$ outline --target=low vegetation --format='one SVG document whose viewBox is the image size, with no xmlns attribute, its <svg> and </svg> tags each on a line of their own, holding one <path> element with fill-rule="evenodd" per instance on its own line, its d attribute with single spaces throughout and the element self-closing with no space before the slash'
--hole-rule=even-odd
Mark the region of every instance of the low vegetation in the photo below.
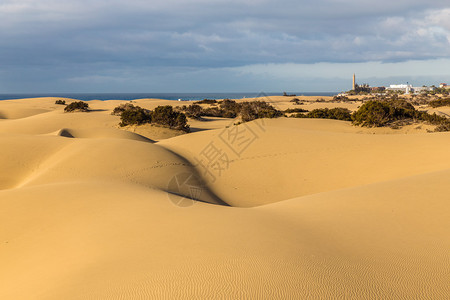
<svg viewBox="0 0 450 300">
<path fill-rule="evenodd" d="M 262 118 L 275 118 L 283 116 L 282 112 L 276 109 L 271 105 L 263 101 L 255 101 L 251 102 L 242 102 L 240 106 L 240 110 L 239 114 L 241 115 L 243 122 L 247 122 L 255 119 Z"/>
<path fill-rule="evenodd" d="M 367 100 L 357 111 L 353 112 L 345 108 L 331 108 L 315 109 L 306 113 L 299 112 L 290 116 L 297 118 L 314 118 L 331 119 L 347 121 L 351 121 L 355 125 L 367 127 L 379 127 L 388 126 L 392 128 L 399 128 L 400 126 L 414 122 L 425 122 L 432 125 L 436 125 L 435 131 L 450 131 L 450 119 L 436 114 L 437 113 L 430 114 L 425 111 L 420 111 L 415 109 L 411 102 L 400 98 L 396 95 L 380 100 Z M 430 106 L 437 107 L 445 105 L 450 105 L 450 99 L 443 99 L 430 102 Z M 297 109 L 287 109 L 286 113 L 292 112 Z"/>
<path fill-rule="evenodd" d="M 295 104 L 293 105 L 303 105 L 304 103 L 305 102 L 297 98 L 295 98 L 289 101 Z"/>
<path fill-rule="evenodd" d="M 123 103 L 125 104 L 121 104 L 113 109 L 112 115 L 116 115 L 120 116 L 124 111 L 129 110 L 133 110 L 141 108 L 138 106 L 134 106 L 133 104 L 129 103 Z"/>
<path fill-rule="evenodd" d="M 333 99 L 334 102 L 354 102 L 359 100 L 357 99 L 351 99 L 348 97 L 344 95 L 336 95 L 338 96 L 334 96 Z"/>
<path fill-rule="evenodd" d="M 164 106 L 160 106 L 156 107 L 154 111 L 151 112 L 151 123 L 167 126 L 170 128 L 187 132 L 191 131 L 187 123 L 187 119 L 185 114 L 181 112 L 175 111 L 172 106 L 168 105 Z"/>
<path fill-rule="evenodd" d="M 214 99 L 205 99 L 198 101 L 194 102 L 194 104 L 214 104 L 218 103 L 218 101 Z"/>
<path fill-rule="evenodd" d="M 200 119 L 203 114 L 203 109 L 200 105 L 196 104 L 194 104 L 187 106 L 183 106 L 181 109 L 185 114 L 188 117 L 194 119 Z"/>
<path fill-rule="evenodd" d="M 64 100 L 57 100 L 56 99 L 55 104 L 60 105 L 66 105 L 66 101 Z"/>
<path fill-rule="evenodd" d="M 445 98 L 443 99 L 437 99 L 430 102 L 429 103 L 430 106 L 434 108 L 445 106 L 450 106 L 450 98 Z"/>
<path fill-rule="evenodd" d="M 88 112 L 89 110 L 89 105 L 86 103 L 82 101 L 75 101 L 77 102 L 73 102 L 66 106 L 64 110 L 66 112 L 73 112 L 77 111 L 84 112 Z"/>
<path fill-rule="evenodd" d="M 152 116 L 150 111 L 137 106 L 130 105 L 133 107 L 128 107 L 124 110 L 118 114 L 121 118 L 121 122 L 119 124 L 121 127 L 131 125 L 141 125 L 147 123 L 151 123 L 152 121 Z"/>
<path fill-rule="evenodd" d="M 283 113 L 264 101 L 243 102 L 239 103 L 233 100 L 227 99 L 217 102 L 219 106 L 204 108 L 197 104 L 193 104 L 188 106 L 183 106 L 178 109 L 184 113 L 190 118 L 200 119 L 204 116 L 214 117 L 231 118 L 241 117 L 243 122 L 247 122 L 259 118 L 274 118 L 283 116 Z"/>
<path fill-rule="evenodd" d="M 309 112 L 308 110 L 300 108 L 292 108 L 287 109 L 283 112 L 286 113 L 302 113 Z"/>
<path fill-rule="evenodd" d="M 450 131 L 450 123 L 448 122 L 443 122 L 443 124 L 438 125 L 435 129 L 434 131 L 437 132 L 445 132 Z"/>
<path fill-rule="evenodd" d="M 430 91 L 426 91 L 426 94 L 436 95 L 438 94 L 445 95 L 445 96 L 449 95 L 450 91 L 448 88 L 444 87 L 434 87 L 434 89 Z"/>
<path fill-rule="evenodd" d="M 283 112 L 278 110 L 267 102 L 262 101 L 242 102 L 238 103 L 232 100 L 227 99 L 220 101 L 214 102 L 215 106 L 209 107 L 203 107 L 197 103 L 174 108 L 170 105 L 158 107 L 151 111 L 129 103 L 120 105 L 111 113 L 121 117 L 120 126 L 149 124 L 156 124 L 187 132 L 191 131 L 187 122 L 187 117 L 201 120 L 204 116 L 230 118 L 241 118 L 242 122 L 246 122 L 261 118 L 275 118 L 284 116 L 284 113 L 290 113 L 293 118 L 317 118 L 350 121 L 355 125 L 369 127 L 377 127 L 388 126 L 394 128 L 415 122 L 425 122 L 436 126 L 435 131 L 450 131 L 450 119 L 436 114 L 429 114 L 425 111 L 416 110 L 412 103 L 395 95 L 381 100 L 366 100 L 358 110 L 352 113 L 349 109 L 340 107 L 334 108 L 322 108 L 309 111 L 299 108 L 288 109 Z M 76 109 L 87 109 L 87 104 L 81 101 L 72 103 L 66 107 L 76 107 Z M 449 99 L 442 99 L 439 103 L 433 103 L 436 107 L 448 104 Z"/>
<path fill-rule="evenodd" d="M 169 105 L 156 107 L 153 111 L 142 108 L 129 103 L 125 104 L 121 104 L 113 110 L 112 114 L 121 116 L 120 126 L 136 125 L 151 124 L 155 124 L 168 127 L 174 129 L 189 132 L 190 130 L 189 126 L 187 123 L 187 119 L 185 114 L 174 110 L 172 106 Z"/>
<path fill-rule="evenodd" d="M 446 131 L 450 130 L 450 120 L 442 116 L 438 116 L 436 113 L 430 114 L 424 111 L 417 111 L 412 104 L 404 100 L 391 100 L 389 101 L 370 101 L 363 104 L 352 116 L 352 120 L 355 125 L 370 127 L 375 127 L 388 126 L 400 121 L 410 120 L 413 121 L 421 121 L 429 123 L 433 125 L 437 125 L 435 131 Z"/>
<path fill-rule="evenodd" d="M 224 117 L 224 115 L 225 115 L 223 110 L 217 107 L 211 107 L 207 108 L 203 108 L 202 107 L 201 116 L 216 117 Z M 200 117 L 199 119 L 201 119 Z"/>
<path fill-rule="evenodd" d="M 352 120 L 351 115 L 351 111 L 345 108 L 341 108 L 337 107 L 339 108 L 334 108 L 330 109 L 326 108 L 319 109 L 315 109 L 311 111 L 306 114 L 298 113 L 292 116 L 292 117 L 299 118 L 311 118 L 332 119 L 337 120 L 350 121 Z"/>
<path fill-rule="evenodd" d="M 239 115 L 242 105 L 242 104 L 236 102 L 236 101 L 228 99 L 224 99 L 226 100 L 221 101 L 219 105 L 219 107 L 222 112 L 222 117 L 229 118 L 235 118 Z"/>
</svg>

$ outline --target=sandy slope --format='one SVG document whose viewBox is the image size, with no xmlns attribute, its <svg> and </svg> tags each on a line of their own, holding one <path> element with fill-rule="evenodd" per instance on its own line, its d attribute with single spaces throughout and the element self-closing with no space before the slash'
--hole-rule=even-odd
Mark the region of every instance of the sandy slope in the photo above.
<svg viewBox="0 0 450 300">
<path fill-rule="evenodd" d="M 417 174 L 450 169 L 450 161 L 446 158 L 450 152 L 450 141 L 448 134 L 417 134 L 413 135 L 399 134 L 363 134 L 361 128 L 353 127 L 346 122 L 326 120 L 292 119 L 264 120 L 264 124 L 259 121 L 238 125 L 243 130 L 252 130 L 257 136 L 242 153 L 235 154 L 227 138 L 229 130 L 225 129 L 207 131 L 162 141 L 157 144 L 173 149 L 187 158 L 194 164 L 199 161 L 207 161 L 203 152 L 212 143 L 228 157 L 229 165 L 224 164 L 223 171 L 213 173 L 217 177 L 212 186 L 223 199 L 234 206 L 252 206 L 270 203 L 294 197 L 389 180 Z M 206 178 L 213 178 L 204 172 Z"/>
<path fill-rule="evenodd" d="M 340 121 L 293 119 L 264 120 L 233 126 L 230 121 L 212 118 L 206 122 L 191 122 L 197 132 L 159 141 L 117 128 L 118 118 L 109 112 L 122 101 L 90 102 L 93 112 L 66 114 L 50 98 L 0 102 L 0 162 L 3 166 L 0 178 L 0 299 L 272 299 L 330 299 L 445 299 L 449 297 L 450 195 L 450 137 L 449 133 L 429 134 L 412 131 L 365 130 Z M 211 176 L 199 165 L 211 145 L 227 156 L 227 167 Z M 136 100 L 141 105 L 150 108 L 169 102 L 161 100 Z M 192 195 L 192 187 L 202 188 L 195 195 L 200 203 L 182 197 Z M 241 130 L 245 132 L 237 147 L 231 138 Z M 173 180 L 186 180 L 185 174 L 192 175 L 186 185 L 177 186 Z M 288 105 L 282 96 L 273 100 L 280 105 Z"/>
</svg>

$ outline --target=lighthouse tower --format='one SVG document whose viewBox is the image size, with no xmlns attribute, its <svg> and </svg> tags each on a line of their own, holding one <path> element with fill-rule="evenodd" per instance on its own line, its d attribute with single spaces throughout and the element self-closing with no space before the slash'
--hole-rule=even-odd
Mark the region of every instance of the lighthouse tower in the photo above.
<svg viewBox="0 0 450 300">
<path fill-rule="evenodd" d="M 353 81 L 352 90 L 356 90 L 356 77 L 354 73 L 353 75 Z"/>
</svg>

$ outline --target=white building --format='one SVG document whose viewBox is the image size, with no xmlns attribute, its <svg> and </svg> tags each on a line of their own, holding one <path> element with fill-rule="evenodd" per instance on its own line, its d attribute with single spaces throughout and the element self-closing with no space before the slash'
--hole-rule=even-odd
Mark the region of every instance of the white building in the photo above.
<svg viewBox="0 0 450 300">
<path fill-rule="evenodd" d="M 386 90 L 391 91 L 398 91 L 406 93 L 404 94 L 409 94 L 413 88 L 412 85 L 408 84 L 398 84 L 396 85 L 390 85 L 390 86 L 386 88 Z"/>
<path fill-rule="evenodd" d="M 434 89 L 431 87 L 413 87 L 413 90 L 414 94 L 418 94 L 425 91 L 431 91 Z"/>
<path fill-rule="evenodd" d="M 430 87 L 413 87 L 412 85 L 408 84 L 399 84 L 395 85 L 391 85 L 385 89 L 388 91 L 400 91 L 406 93 L 404 94 L 409 94 L 413 93 L 416 94 L 420 93 L 424 91 L 430 91 L 434 89 Z"/>
<path fill-rule="evenodd" d="M 390 85 L 389 89 L 406 89 L 408 87 L 412 87 L 412 85 L 403 84 L 400 84 L 396 85 Z"/>
</svg>

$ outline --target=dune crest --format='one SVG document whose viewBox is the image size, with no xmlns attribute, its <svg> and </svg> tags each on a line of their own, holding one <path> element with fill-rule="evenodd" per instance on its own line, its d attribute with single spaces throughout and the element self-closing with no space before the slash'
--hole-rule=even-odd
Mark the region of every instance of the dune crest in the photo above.
<svg viewBox="0 0 450 300">
<path fill-rule="evenodd" d="M 82 129 L 76 129 L 64 128 L 57 131 L 56 135 L 63 137 L 72 138 L 109 138 L 128 139 L 133 140 L 153 143 L 154 141 L 138 134 L 127 131 L 116 129 L 104 128 Z"/>
</svg>

